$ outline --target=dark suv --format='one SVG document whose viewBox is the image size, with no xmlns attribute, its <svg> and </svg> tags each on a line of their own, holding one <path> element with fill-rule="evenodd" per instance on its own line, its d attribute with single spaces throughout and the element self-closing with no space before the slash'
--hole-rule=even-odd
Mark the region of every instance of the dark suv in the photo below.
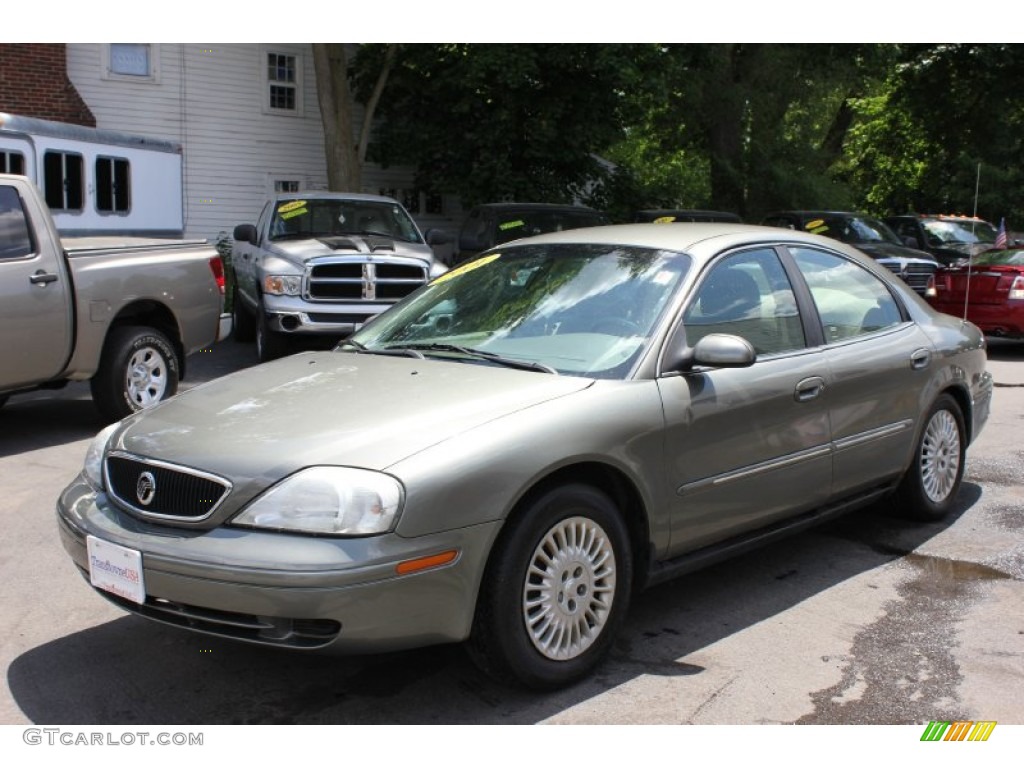
<svg viewBox="0 0 1024 768">
<path fill-rule="evenodd" d="M 885 218 L 885 222 L 892 228 L 905 244 L 928 252 L 944 265 L 952 265 L 964 259 L 995 247 L 997 229 L 990 223 L 980 218 L 961 216 L 904 214 Z"/>
<path fill-rule="evenodd" d="M 927 288 L 929 280 L 939 266 L 938 262 L 927 252 L 907 247 L 883 221 L 861 213 L 836 211 L 786 211 L 772 213 L 763 219 L 762 224 L 804 231 L 829 237 L 854 246 L 899 276 L 918 293 L 923 295 Z"/>
<path fill-rule="evenodd" d="M 654 222 L 658 223 L 679 222 L 717 222 L 742 223 L 741 217 L 734 213 L 721 211 L 694 209 L 648 209 L 635 212 L 633 222 Z"/>
<path fill-rule="evenodd" d="M 584 206 L 538 203 L 510 203 L 483 204 L 474 207 L 465 218 L 460 229 L 456 261 L 463 261 L 491 247 L 520 238 L 545 233 L 608 224 L 609 220 L 602 212 Z"/>
</svg>

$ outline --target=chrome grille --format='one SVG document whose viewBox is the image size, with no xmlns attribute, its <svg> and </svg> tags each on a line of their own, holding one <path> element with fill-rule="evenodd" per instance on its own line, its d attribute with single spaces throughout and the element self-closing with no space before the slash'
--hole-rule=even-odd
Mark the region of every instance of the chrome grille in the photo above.
<svg viewBox="0 0 1024 768">
<path fill-rule="evenodd" d="M 230 482 L 222 478 L 194 469 L 120 453 L 113 453 L 106 458 L 105 468 L 107 489 L 116 502 L 142 516 L 167 520 L 198 521 L 210 515 L 231 490 Z"/>
<path fill-rule="evenodd" d="M 420 265 L 376 261 L 358 262 L 346 261 L 342 262 L 322 261 L 313 263 L 308 269 L 304 290 L 305 298 L 312 301 L 395 301 L 408 295 L 428 281 L 428 270 Z"/>
</svg>

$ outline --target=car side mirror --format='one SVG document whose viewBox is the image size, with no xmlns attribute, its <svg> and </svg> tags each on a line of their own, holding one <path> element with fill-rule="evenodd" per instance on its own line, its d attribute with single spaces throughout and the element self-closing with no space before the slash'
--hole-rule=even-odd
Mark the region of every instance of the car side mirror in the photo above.
<svg viewBox="0 0 1024 768">
<path fill-rule="evenodd" d="M 427 244 L 432 246 L 439 245 L 444 245 L 449 243 L 453 240 L 451 234 L 443 230 L 431 228 L 427 230 L 424 235 Z"/>
<path fill-rule="evenodd" d="M 712 333 L 703 337 L 692 347 L 688 346 L 682 333 L 677 332 L 670 343 L 670 351 L 665 360 L 664 370 L 669 371 L 687 372 L 698 366 L 717 368 L 738 368 L 749 367 L 756 362 L 757 354 L 752 344 L 744 338 L 730 334 Z"/>
<path fill-rule="evenodd" d="M 247 242 L 252 244 L 256 244 L 258 237 L 255 226 L 251 224 L 242 224 L 236 226 L 233 233 L 233 237 L 237 241 Z"/>
</svg>

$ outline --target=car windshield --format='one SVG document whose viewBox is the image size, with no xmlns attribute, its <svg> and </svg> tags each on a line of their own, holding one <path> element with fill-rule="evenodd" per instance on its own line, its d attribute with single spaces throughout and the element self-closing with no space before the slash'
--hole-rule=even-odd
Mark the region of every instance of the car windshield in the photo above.
<svg viewBox="0 0 1024 768">
<path fill-rule="evenodd" d="M 996 229 L 986 221 L 963 221 L 931 220 L 922 223 L 928 235 L 929 240 L 944 244 L 973 244 L 977 243 L 994 244 L 997 234 Z"/>
<path fill-rule="evenodd" d="M 1000 249 L 987 251 L 973 258 L 973 264 L 976 266 L 1024 266 L 1024 250 L 1004 250 Z"/>
<path fill-rule="evenodd" d="M 828 236 L 846 243 L 886 243 L 896 245 L 902 245 L 901 241 L 891 229 L 883 222 L 875 218 L 860 216 L 841 217 L 837 216 L 823 216 L 807 221 L 804 226 L 806 230 L 813 233 Z"/>
<path fill-rule="evenodd" d="M 352 235 L 372 235 L 410 242 L 421 243 L 422 239 L 415 224 L 401 206 L 393 202 L 351 199 L 315 199 L 279 200 L 272 219 L 270 229 L 270 240 L 275 241 L 294 239 L 333 237 Z"/>
<path fill-rule="evenodd" d="M 495 244 L 502 244 L 516 239 L 539 234 L 600 225 L 608 223 L 606 218 L 600 213 L 582 210 L 578 211 L 567 210 L 557 211 L 533 211 L 527 210 L 500 214 L 498 218 Z"/>
<path fill-rule="evenodd" d="M 626 378 L 650 341 L 653 332 L 690 264 L 690 258 L 679 253 L 614 245 L 559 244 L 555 245 L 526 245 L 486 255 L 451 270 L 365 326 L 346 343 L 360 352 L 400 353 L 408 352 L 489 362 L 483 355 L 501 356 L 499 363 L 519 362 L 562 374 L 602 378 Z"/>
</svg>

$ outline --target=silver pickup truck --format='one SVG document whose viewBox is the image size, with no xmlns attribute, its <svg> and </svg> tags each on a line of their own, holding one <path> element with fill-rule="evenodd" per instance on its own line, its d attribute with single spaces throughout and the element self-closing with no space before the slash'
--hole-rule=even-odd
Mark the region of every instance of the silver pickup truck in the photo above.
<svg viewBox="0 0 1024 768">
<path fill-rule="evenodd" d="M 447 270 L 435 257 L 430 246 L 449 242 L 450 236 L 439 230 L 428 230 L 424 235 L 398 201 L 388 197 L 353 193 L 305 192 L 281 194 L 266 203 L 256 225 L 242 224 L 235 227 L 232 260 L 236 281 L 231 301 L 235 339 L 243 342 L 255 340 L 260 361 L 266 361 L 288 353 L 291 339 L 330 340 L 346 337 L 368 320 Z"/>
<path fill-rule="evenodd" d="M 229 329 L 230 317 L 222 317 L 224 274 L 222 260 L 214 247 L 205 241 L 161 240 L 115 237 L 60 239 L 39 190 L 24 176 L 0 174 L 0 406 L 13 394 L 38 389 L 57 389 L 72 381 L 89 381 L 94 402 L 104 417 L 114 421 L 174 395 L 185 370 L 185 356 L 215 342 Z"/>
</svg>

